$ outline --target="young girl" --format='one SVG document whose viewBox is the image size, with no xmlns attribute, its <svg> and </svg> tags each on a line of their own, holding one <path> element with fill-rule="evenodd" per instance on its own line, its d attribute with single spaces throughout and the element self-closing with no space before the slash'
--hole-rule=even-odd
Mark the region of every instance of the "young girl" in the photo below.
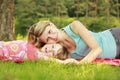
<svg viewBox="0 0 120 80">
<path fill-rule="evenodd" d="M 5 41 L 0 41 L 0 60 L 3 61 L 8 61 L 19 62 L 23 62 L 27 60 L 34 61 L 41 59 L 43 59 L 49 61 L 56 60 L 56 62 L 60 63 L 64 62 L 60 60 L 66 60 L 64 59 L 68 58 L 68 53 L 65 49 L 64 47 L 63 47 L 59 44 L 50 44 L 52 45 L 47 44 L 42 48 L 41 49 L 41 50 L 37 48 L 30 43 L 29 43 L 26 41 L 21 40 L 17 40 L 15 41 L 11 41 L 3 42 Z"/>
<path fill-rule="evenodd" d="M 79 62 L 86 62 L 88 63 L 93 61 L 96 57 L 103 58 L 120 58 L 120 27 L 118 28 L 109 29 L 101 32 L 96 33 L 88 30 L 82 23 L 78 21 L 74 21 L 70 24 L 62 29 L 58 29 L 52 22 L 48 21 L 41 21 L 31 26 L 29 30 L 28 37 L 28 41 L 33 43 L 31 44 L 33 44 L 38 47 L 42 47 L 44 44 L 49 43 L 58 43 L 58 42 L 67 49 L 68 52 L 71 53 L 71 58 L 75 58 L 76 59 L 82 57 L 84 58 Z"/>
<path fill-rule="evenodd" d="M 41 52 L 46 53 L 46 55 L 50 56 L 51 57 L 58 58 L 56 59 L 64 60 L 70 58 L 70 54 L 67 52 L 66 48 L 61 45 L 57 43 L 55 44 L 46 44 L 41 48 Z"/>
</svg>

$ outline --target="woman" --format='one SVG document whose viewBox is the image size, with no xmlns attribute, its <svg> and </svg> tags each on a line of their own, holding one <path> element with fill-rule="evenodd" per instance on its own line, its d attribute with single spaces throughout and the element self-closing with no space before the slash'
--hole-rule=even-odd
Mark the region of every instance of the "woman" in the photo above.
<svg viewBox="0 0 120 80">
<path fill-rule="evenodd" d="M 88 30 L 82 23 L 78 21 L 74 21 L 70 24 L 62 29 L 58 29 L 52 22 L 48 21 L 41 21 L 31 26 L 29 30 L 28 37 L 28 41 L 31 42 L 38 47 L 42 47 L 44 44 L 49 43 L 58 43 L 58 42 L 66 48 L 69 53 L 71 53 L 71 58 L 75 58 L 75 59 L 83 57 L 83 58 L 80 62 L 80 63 L 84 62 L 83 63 L 87 62 L 88 63 L 92 62 L 96 57 L 115 58 L 120 58 L 120 46 L 119 48 L 120 41 L 119 43 L 120 37 L 120 28 L 115 28 L 106 30 L 101 32 L 95 33 Z"/>
</svg>

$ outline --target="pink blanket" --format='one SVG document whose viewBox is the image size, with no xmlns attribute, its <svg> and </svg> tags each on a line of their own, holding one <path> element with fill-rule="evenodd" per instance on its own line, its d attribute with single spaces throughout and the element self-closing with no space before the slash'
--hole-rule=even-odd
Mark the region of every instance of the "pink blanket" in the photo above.
<svg viewBox="0 0 120 80">
<path fill-rule="evenodd" d="M 115 66 L 120 66 L 120 59 L 110 58 L 97 58 L 92 62 L 95 63 L 102 63 L 105 64 L 103 63 Z"/>
<path fill-rule="evenodd" d="M 106 64 L 114 66 L 120 66 L 120 59 L 110 58 L 97 58 L 91 63 L 94 64 Z M 77 59 L 79 61 L 82 59 Z"/>
</svg>

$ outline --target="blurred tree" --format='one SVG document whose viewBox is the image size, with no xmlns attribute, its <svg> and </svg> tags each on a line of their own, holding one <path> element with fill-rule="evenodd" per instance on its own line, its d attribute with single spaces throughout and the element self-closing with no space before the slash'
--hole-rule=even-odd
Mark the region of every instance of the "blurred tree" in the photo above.
<svg viewBox="0 0 120 80">
<path fill-rule="evenodd" d="M 117 0 L 117 17 L 119 20 L 120 16 L 120 0 Z"/>
<path fill-rule="evenodd" d="M 106 0 L 106 6 L 107 4 L 106 12 L 107 16 L 106 14 L 106 20 L 107 24 L 109 24 L 110 16 L 110 6 L 111 8 L 110 4 L 110 0 Z"/>
<path fill-rule="evenodd" d="M 40 13 L 39 12 L 40 9 L 38 10 L 36 3 L 34 0 L 16 0 L 15 11 L 16 26 L 15 32 L 16 34 L 20 34 L 24 36 L 25 35 L 27 34 L 27 31 L 29 27 L 30 26 L 37 21 L 35 20 L 42 16 L 44 15 Z"/>
<path fill-rule="evenodd" d="M 52 16 L 60 16 L 67 15 L 67 8 L 65 6 L 65 1 L 63 0 L 52 0 L 50 1 L 51 5 L 50 3 L 51 6 L 49 8 L 52 14 Z"/>
<path fill-rule="evenodd" d="M 88 6 L 89 2 L 90 1 L 86 0 L 86 13 L 85 17 L 87 20 L 88 16 L 89 10 Z"/>
<path fill-rule="evenodd" d="M 0 0 L 0 40 L 6 40 L 4 41 L 9 40 L 14 40 L 15 39 L 14 28 L 14 0 Z"/>
<path fill-rule="evenodd" d="M 92 0 L 94 1 L 90 1 L 89 4 L 89 15 L 95 17 L 96 17 L 98 12 L 97 13 L 98 9 L 98 0 Z"/>
<path fill-rule="evenodd" d="M 116 17 L 119 19 L 120 17 L 120 1 L 118 0 L 111 0 L 111 15 L 115 16 Z"/>
<path fill-rule="evenodd" d="M 74 17 L 75 15 L 74 10 L 75 12 L 74 7 L 74 0 L 66 0 L 65 2 L 65 6 L 67 9 L 67 15 L 70 17 Z"/>
</svg>

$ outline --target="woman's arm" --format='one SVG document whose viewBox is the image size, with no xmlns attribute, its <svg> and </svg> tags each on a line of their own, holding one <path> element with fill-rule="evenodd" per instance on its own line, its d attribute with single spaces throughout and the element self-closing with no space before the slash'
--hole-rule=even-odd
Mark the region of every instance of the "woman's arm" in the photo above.
<svg viewBox="0 0 120 80">
<path fill-rule="evenodd" d="M 83 61 L 83 63 L 87 62 L 88 63 L 92 62 L 97 56 L 101 54 L 102 50 L 95 38 L 94 38 L 88 30 L 82 23 L 78 21 L 74 21 L 72 24 L 72 28 L 75 32 L 81 36 L 81 37 L 91 49 L 91 50 L 86 57 L 85 57 L 79 62 L 82 63 Z"/>
</svg>

